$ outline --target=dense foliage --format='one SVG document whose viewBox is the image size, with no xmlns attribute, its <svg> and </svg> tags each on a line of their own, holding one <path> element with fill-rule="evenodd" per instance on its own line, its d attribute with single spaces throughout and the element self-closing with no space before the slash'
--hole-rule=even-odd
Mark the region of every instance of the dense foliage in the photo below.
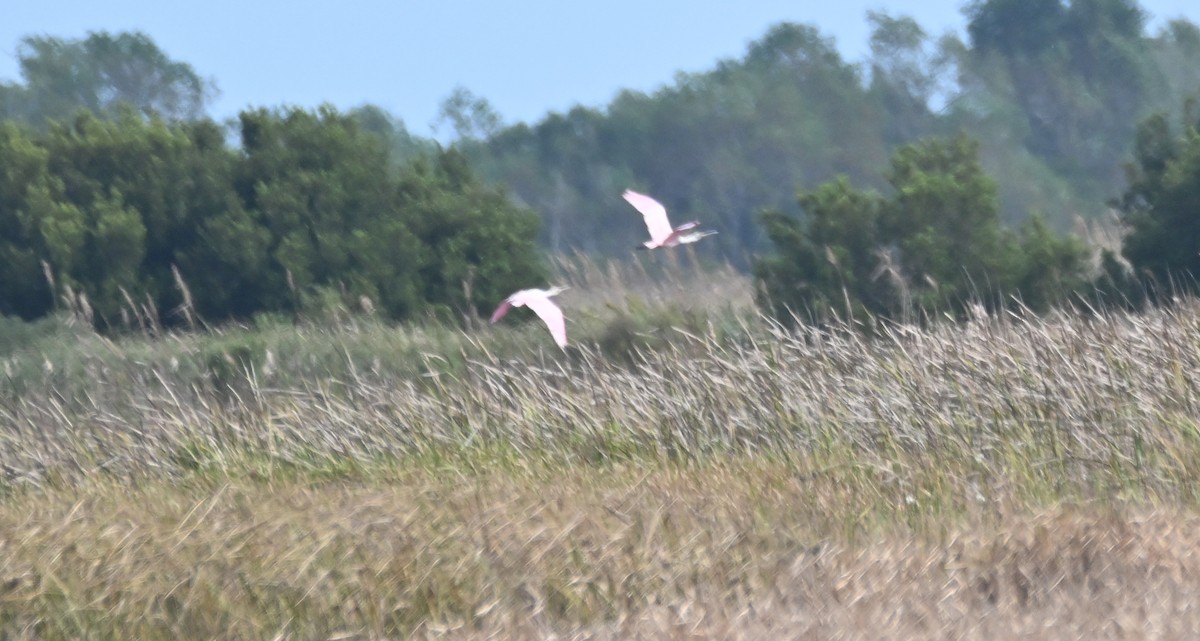
<svg viewBox="0 0 1200 641">
<path fill-rule="evenodd" d="M 625 91 L 604 112 L 583 107 L 550 116 L 536 126 L 516 125 L 482 141 L 466 140 L 460 143 L 485 176 L 509 186 L 517 197 L 542 212 L 545 221 L 542 242 L 553 251 L 573 249 L 611 254 L 626 252 L 642 235 L 636 213 L 619 199 L 624 189 L 633 187 L 651 194 L 682 220 L 699 219 L 722 230 L 720 236 L 704 243 L 743 265 L 761 244 L 761 233 L 751 212 L 759 206 L 787 207 L 793 187 L 846 172 L 862 174 L 886 157 L 884 113 L 871 97 L 860 69 L 840 59 L 832 41 L 810 26 L 782 24 L 752 46 L 743 61 L 723 61 L 710 73 L 680 75 L 675 85 L 650 95 Z"/>
<path fill-rule="evenodd" d="M 695 247 L 701 260 L 722 259 L 757 274 L 761 296 L 775 311 L 866 312 L 888 316 L 959 307 L 973 297 L 994 305 L 1013 296 L 1037 310 L 1084 282 L 1084 251 L 1058 234 L 1083 222 L 1095 225 L 1116 205 L 1132 232 L 1122 253 L 1138 274 L 1124 272 L 1115 250 L 1102 260 L 1106 291 L 1120 294 L 1142 273 L 1162 279 L 1199 268 L 1189 211 L 1195 195 L 1194 126 L 1185 98 L 1200 89 L 1200 28 L 1178 19 L 1151 35 L 1137 0 L 976 0 L 966 5 L 967 37 L 930 34 L 911 18 L 870 11 L 870 54 L 861 62 L 844 61 L 830 39 L 813 26 L 782 23 L 709 71 L 683 74 L 653 93 L 624 91 L 603 108 L 580 107 L 509 127 L 485 99 L 460 86 L 442 104 L 443 131 L 458 137 L 449 153 L 379 108 L 247 111 L 223 127 L 203 116 L 216 85 L 162 52 L 145 34 L 94 33 L 78 41 L 31 35 L 17 45 L 22 83 L 0 83 L 0 313 L 37 318 L 66 303 L 109 324 L 131 314 L 144 323 L 214 320 L 345 306 L 379 310 L 395 319 L 425 312 L 468 317 L 514 288 L 536 284 L 544 275 L 534 248 L 624 257 L 645 233 L 636 214 L 619 196 L 627 187 L 653 194 L 677 220 L 697 219 L 722 233 Z M 1186 125 L 1181 137 L 1167 125 L 1180 117 Z"/>
<path fill-rule="evenodd" d="M 179 311 L 161 320 L 180 323 L 194 313 L 210 321 L 280 311 L 319 310 L 334 305 L 378 310 L 395 319 L 426 310 L 472 314 L 516 287 L 537 284 L 544 274 L 535 246 L 538 223 L 535 213 L 513 206 L 500 191 L 480 184 L 457 151 L 446 151 L 397 169 L 390 164 L 385 140 L 358 127 L 356 118 L 325 107 L 316 113 L 302 110 L 244 112 L 239 120 L 240 148 L 227 146 L 223 128 L 208 120 L 170 122 L 129 111 L 105 120 L 82 111 L 71 123 L 54 123 L 45 134 L 8 122 L 0 127 L 0 227 L 7 231 L 0 243 L 0 313 L 31 318 L 47 314 L 66 294 L 66 304 L 84 307 L 102 325 L 111 325 L 124 314 L 144 315 L 156 324 L 158 312 Z"/>
<path fill-rule="evenodd" d="M 978 144 L 962 134 L 948 140 L 932 139 L 900 148 L 893 156 L 887 178 L 893 193 L 889 196 L 854 189 L 847 178 L 838 178 L 798 197 L 807 218 L 803 221 L 779 212 L 767 212 L 762 219 L 777 252 L 755 264 L 760 302 L 779 317 L 844 315 L 910 318 L 918 311 L 961 310 L 973 301 L 992 307 L 1013 297 L 1038 310 L 1085 282 L 1086 250 L 1080 240 L 1054 235 L 1037 216 L 1015 231 L 1001 227 L 994 180 L 987 177 L 978 163 Z"/>
<path fill-rule="evenodd" d="M 1108 201 L 1122 190 L 1122 164 L 1132 151 L 1137 122 L 1156 111 L 1176 111 L 1185 96 L 1200 90 L 1200 30 L 1185 20 L 1170 21 L 1156 34 L 1147 33 L 1145 15 L 1135 0 L 979 0 L 966 5 L 967 37 L 930 34 L 910 18 L 872 12 L 869 56 L 858 64 L 842 59 L 832 41 L 812 26 L 781 23 L 750 44 L 741 58 L 720 61 L 709 71 L 683 74 L 653 93 L 623 92 L 603 108 L 578 107 L 532 124 L 517 124 L 483 137 L 476 132 L 493 130 L 495 118 L 475 100 L 464 101 L 485 116 L 459 143 L 487 179 L 510 186 L 515 196 L 544 215 L 542 244 L 551 249 L 622 253 L 638 238 L 636 225 L 612 226 L 633 216 L 619 196 L 628 187 L 651 193 L 682 219 L 699 219 L 722 232 L 697 250 L 748 267 L 755 253 L 769 248 L 757 216 L 766 208 L 800 215 L 794 195 L 845 174 L 854 184 L 884 190 L 887 161 L 895 149 L 931 136 L 950 136 L 961 130 L 979 142 L 979 165 L 995 180 L 1001 221 L 1016 228 L 1032 214 L 1040 214 L 1049 228 L 1061 232 L 1073 228 L 1080 219 L 1093 223 L 1108 219 Z M 459 108 L 457 125 L 473 112 Z"/>
<path fill-rule="evenodd" d="M 16 53 L 24 84 L 0 83 L 0 118 L 18 120 L 42 128 L 51 120 L 70 118 L 79 107 L 97 113 L 116 114 L 125 104 L 172 119 L 188 119 L 201 117 L 207 104 L 215 93 L 215 84 L 199 76 L 189 64 L 172 60 L 146 35 L 140 32 L 113 34 L 96 31 L 80 41 L 44 36 L 27 36 L 18 44 Z"/>
<path fill-rule="evenodd" d="M 971 4 L 973 51 L 954 41 L 933 48 L 914 21 L 873 13 L 871 75 L 843 62 L 812 28 L 777 27 L 746 56 L 651 96 L 624 94 L 607 114 L 586 109 L 506 131 L 484 101 L 456 90 L 445 111 L 462 144 L 448 153 L 376 108 L 244 111 L 228 128 L 154 98 L 27 110 L 30 87 L 0 85 L 0 404 L 1 638 L 22 639 L 328 638 L 445 636 L 469 638 L 695 638 L 949 638 L 1042 636 L 1191 638 L 1196 616 L 1200 393 L 1189 373 L 1200 369 L 1200 309 L 1194 301 L 1141 314 L 1101 309 L 1086 317 L 1002 314 L 970 324 L 941 322 L 949 314 L 1018 302 L 1038 310 L 1083 285 L 1085 249 L 1057 232 L 1068 204 L 1110 187 L 1112 165 L 1132 149 L 1128 189 L 1114 203 L 1131 229 L 1123 254 L 1141 272 L 1163 279 L 1200 268 L 1200 124 L 1192 107 L 1143 119 L 1128 150 L 1131 118 L 1196 79 L 1197 30 L 1180 22 L 1157 41 L 1144 39 L 1135 5 L 1119 0 L 987 0 Z M 784 329 L 755 313 L 746 276 L 731 269 L 703 272 L 665 252 L 647 255 L 664 268 L 650 278 L 645 263 L 562 262 L 576 348 L 548 360 L 546 335 L 503 326 L 483 339 L 441 322 L 398 328 L 380 318 L 466 314 L 544 276 L 535 251 L 539 216 L 478 179 L 471 162 L 518 185 L 518 197 L 544 211 L 550 248 L 627 252 L 641 226 L 616 196 L 625 185 L 644 188 L 723 231 L 697 251 L 737 252 L 768 239 L 776 252 L 755 264 L 760 300 L 777 314 L 850 315 L 851 320 Z M 185 322 L 356 306 L 382 314 L 341 323 L 273 324 L 111 340 L 58 315 L 23 324 L 66 303 L 103 325 L 133 314 L 136 323 Z M 871 341 L 855 333 L 864 318 L 935 313 L 925 327 L 878 325 Z M 1110 56 L 1116 80 L 1080 55 Z M 1161 62 L 1162 83 L 1142 75 L 1147 57 Z M 1105 274 L 1123 275 L 1115 254 L 1106 255 Z M 945 91 L 946 68 L 964 84 Z M 1091 109 L 1124 99 L 1126 111 Z"/>
<path fill-rule="evenodd" d="M 1195 288 L 1195 277 L 1200 274 L 1200 119 L 1195 111 L 1195 102 L 1190 102 L 1183 119 L 1181 134 L 1174 131 L 1166 114 L 1157 114 L 1145 120 L 1139 127 L 1133 162 L 1128 167 L 1129 187 L 1116 203 L 1130 229 L 1123 248 L 1124 255 L 1138 271 L 1165 284 L 1171 280 L 1174 287 Z"/>
</svg>

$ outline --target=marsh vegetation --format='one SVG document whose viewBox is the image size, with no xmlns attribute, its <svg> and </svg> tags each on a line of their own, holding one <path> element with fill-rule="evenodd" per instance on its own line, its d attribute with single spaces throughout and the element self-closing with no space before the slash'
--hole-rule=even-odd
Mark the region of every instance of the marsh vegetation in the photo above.
<svg viewBox="0 0 1200 641">
<path fill-rule="evenodd" d="M 1003 638 L 1027 633 L 1114 638 L 1182 638 L 1200 622 L 1187 606 L 1200 593 L 1195 555 L 1200 393 L 1191 375 L 1200 365 L 1200 321 L 1191 302 L 1140 315 L 1121 311 L 1039 317 L 1010 314 L 915 326 L 782 326 L 757 315 L 746 280 L 730 269 L 705 274 L 672 265 L 560 264 L 575 328 L 572 347 L 561 353 L 535 323 L 466 332 L 437 325 L 396 327 L 359 315 L 317 325 L 228 328 L 210 333 L 108 338 L 60 322 L 7 353 L 0 409 L 5 500 L 0 505 L 0 627 L 7 638 L 723 638 Z M 694 301 L 699 277 L 723 294 Z"/>
</svg>

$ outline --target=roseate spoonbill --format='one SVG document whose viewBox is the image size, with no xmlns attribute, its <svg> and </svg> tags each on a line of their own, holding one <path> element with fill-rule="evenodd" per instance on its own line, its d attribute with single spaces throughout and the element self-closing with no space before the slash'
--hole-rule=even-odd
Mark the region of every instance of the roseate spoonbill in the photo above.
<svg viewBox="0 0 1200 641">
<path fill-rule="evenodd" d="M 547 326 L 556 343 L 563 349 L 567 344 L 565 323 L 563 311 L 549 299 L 568 288 L 555 286 L 549 289 L 527 289 L 517 291 L 504 300 L 491 316 L 490 322 L 495 323 L 503 317 L 511 307 L 527 307 L 534 311 L 537 315 Z"/>
<path fill-rule="evenodd" d="M 674 228 L 670 224 L 665 207 L 653 198 L 627 189 L 623 194 L 623 198 L 642 214 L 652 240 L 643 243 L 644 249 L 651 249 L 661 247 L 671 247 L 681 244 L 694 243 L 707 236 L 718 233 L 711 230 L 691 231 L 700 225 L 699 221 L 691 221 Z"/>
</svg>

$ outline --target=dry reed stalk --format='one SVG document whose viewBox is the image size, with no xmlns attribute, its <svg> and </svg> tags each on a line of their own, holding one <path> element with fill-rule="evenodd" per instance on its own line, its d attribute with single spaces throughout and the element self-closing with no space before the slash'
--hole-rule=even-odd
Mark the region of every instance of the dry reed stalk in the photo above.
<svg viewBox="0 0 1200 641">
<path fill-rule="evenodd" d="M 636 468 L 455 476 L 420 471 L 361 485 L 291 483 L 147 485 L 136 491 L 96 483 L 84 492 L 53 492 L 0 505 L 0 593 L 0 632 L 7 638 L 262 638 L 396 638 L 529 639 L 533 638 L 846 639 L 1189 638 L 1200 622 L 1194 603 L 1200 596 L 1199 523 L 1194 512 L 1126 509 L 1096 513 L 1066 507 L 972 519 L 929 537 L 893 528 L 857 542 L 813 526 L 809 487 L 782 465 L 743 460 L 693 470 Z"/>
<path fill-rule="evenodd" d="M 1195 513 L 1200 475 L 1200 306 L 1189 303 L 1140 315 L 976 316 L 963 325 L 884 326 L 871 338 L 846 327 L 784 327 L 743 315 L 735 332 L 714 321 L 669 331 L 661 349 L 636 349 L 620 362 L 586 341 L 566 352 L 501 347 L 501 332 L 465 338 L 434 329 L 403 332 L 365 322 L 329 329 L 299 328 L 282 338 L 231 331 L 207 337 L 119 343 L 84 334 L 74 352 L 10 356 L 0 393 L 0 467 L 9 495 L 0 507 L 0 629 L 10 638 L 442 636 L 461 638 L 1006 638 L 1033 633 L 1071 638 L 1181 638 L 1196 627 Z M 421 354 L 418 376 L 388 369 Z M 606 271 L 581 266 L 594 279 Z"/>
<path fill-rule="evenodd" d="M 18 470 L 87 470 L 98 461 L 122 461 L 114 466 L 129 474 L 171 474 L 179 451 L 198 444 L 258 456 L 262 434 L 272 434 L 272 456 L 298 460 L 312 455 L 367 460 L 426 453 L 432 448 L 493 444 L 562 459 L 620 454 L 689 459 L 731 451 L 810 455 L 832 449 L 883 457 L 908 456 L 916 468 L 948 469 L 985 488 L 1017 473 L 1033 486 L 1052 484 L 1092 493 L 1096 482 L 1140 488 L 1172 500 L 1194 500 L 1190 479 L 1200 465 L 1200 441 L 1195 437 L 1200 395 L 1189 373 L 1200 370 L 1200 325 L 1186 307 L 1138 316 L 1119 314 L 1089 318 L 980 318 L 968 325 L 888 329 L 872 340 L 848 330 L 802 327 L 794 332 L 764 324 L 733 343 L 721 343 L 714 334 L 674 333 L 667 349 L 637 354 L 633 366 L 613 362 L 583 345 L 562 358 L 543 352 L 540 362 L 513 363 L 477 349 L 455 356 L 461 369 L 455 374 L 444 359 L 427 361 L 428 379 L 400 380 L 378 366 L 387 349 L 372 336 L 343 335 L 337 375 L 328 372 L 288 383 L 281 377 L 305 368 L 311 353 L 271 350 L 272 368 L 237 373 L 243 361 L 224 359 L 233 379 L 197 380 L 195 365 L 184 368 L 131 355 L 109 354 L 79 364 L 62 363 L 20 394 L 10 393 L 1 420 L 10 434 L 37 424 L 38 442 L 15 441 L 0 450 L 0 464 Z M 132 436 L 138 456 L 127 455 Z M 201 355 L 180 355 L 204 365 Z M 48 410 L 58 398 L 62 410 Z"/>
<path fill-rule="evenodd" d="M 190 290 L 183 278 L 181 273 L 175 264 L 171 264 L 171 269 L 173 280 L 182 298 L 182 303 L 176 308 L 175 313 L 182 313 L 189 330 L 196 331 L 198 324 L 194 304 Z"/>
</svg>

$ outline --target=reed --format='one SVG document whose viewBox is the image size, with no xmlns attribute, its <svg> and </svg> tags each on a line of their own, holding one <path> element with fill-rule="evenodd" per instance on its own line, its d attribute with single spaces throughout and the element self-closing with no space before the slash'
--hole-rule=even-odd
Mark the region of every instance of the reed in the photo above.
<svg viewBox="0 0 1200 641">
<path fill-rule="evenodd" d="M 784 328 L 756 315 L 736 274 L 706 272 L 702 282 L 730 294 L 695 303 L 701 276 L 683 267 L 647 286 L 622 268 L 582 262 L 559 268 L 571 289 L 572 346 L 560 353 L 536 324 L 496 327 L 469 333 L 432 324 L 399 328 L 356 316 L 337 326 L 275 324 L 113 340 L 73 328 L 7 353 L 0 391 L 0 548 L 0 633 L 7 638 L 673 638 L 1002 638 L 1030 634 L 1068 638 L 1183 638 L 1200 625 L 1196 559 L 1200 418 L 1200 309 L 1193 301 L 1145 313 L 976 316 L 970 323 L 878 327 L 869 335 L 846 326 Z"/>
</svg>

